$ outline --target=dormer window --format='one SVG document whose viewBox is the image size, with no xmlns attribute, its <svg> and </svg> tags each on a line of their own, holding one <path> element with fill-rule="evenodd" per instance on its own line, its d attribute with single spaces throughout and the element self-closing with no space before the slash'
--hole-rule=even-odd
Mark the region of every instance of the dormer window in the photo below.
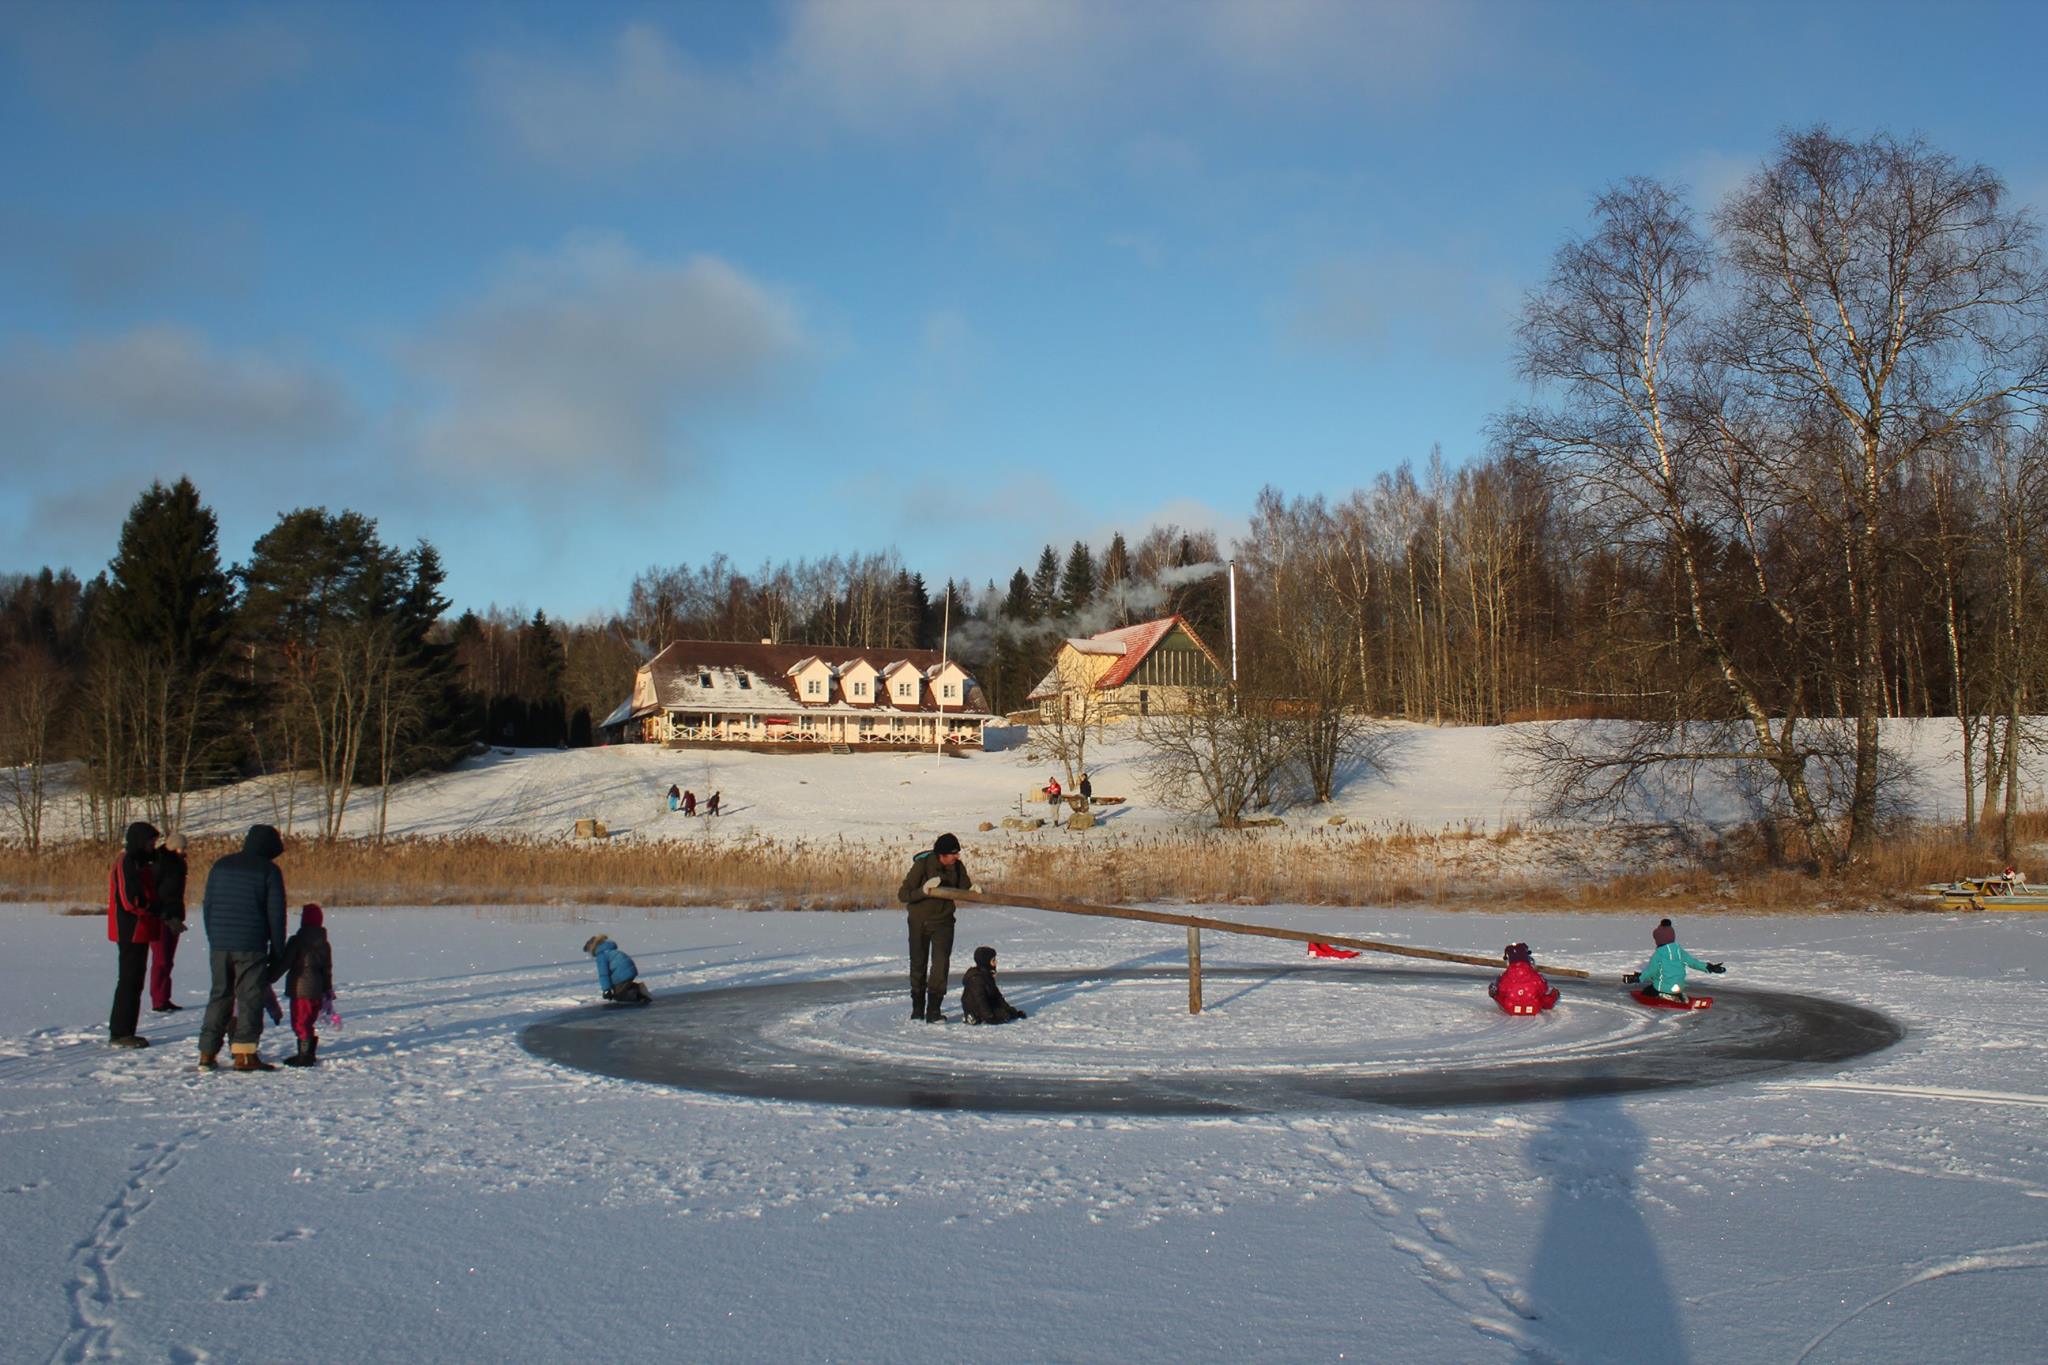
<svg viewBox="0 0 2048 1365">
<path fill-rule="evenodd" d="M 700 687 L 709 689 L 712 685 L 712 678 L 710 672 L 700 672 L 699 679 Z"/>
<path fill-rule="evenodd" d="M 957 684 L 948 683 L 943 686 L 943 696 L 946 701 L 953 701 L 957 699 Z"/>
<path fill-rule="evenodd" d="M 818 697 L 822 695 L 823 686 L 821 680 L 813 679 L 805 681 L 805 694 L 810 697 Z"/>
<path fill-rule="evenodd" d="M 907 700 L 912 698 L 914 694 L 914 685 L 908 682 L 898 684 L 897 691 L 897 696 L 901 699 Z"/>
<path fill-rule="evenodd" d="M 868 695 L 868 684 L 863 681 L 853 683 L 853 695 L 864 698 Z"/>
<path fill-rule="evenodd" d="M 737 686 L 742 690 L 750 689 L 750 679 L 748 675 L 744 673 L 737 674 Z"/>
</svg>

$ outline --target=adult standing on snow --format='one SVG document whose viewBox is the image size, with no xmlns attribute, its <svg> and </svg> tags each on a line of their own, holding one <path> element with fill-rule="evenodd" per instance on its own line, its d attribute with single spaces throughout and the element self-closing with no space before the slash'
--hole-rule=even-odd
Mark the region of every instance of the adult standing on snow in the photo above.
<svg viewBox="0 0 2048 1365">
<path fill-rule="evenodd" d="M 277 1069 L 259 1057 L 265 988 L 282 973 L 287 945 L 285 886 L 275 861 L 285 849 L 277 829 L 260 823 L 249 828 L 242 850 L 214 863 L 204 891 L 202 913 L 209 944 L 212 986 L 199 1037 L 200 1069 L 214 1070 L 219 1048 L 233 1014 L 232 1056 L 236 1071 L 269 1071 Z"/>
<path fill-rule="evenodd" d="M 150 946 L 161 935 L 153 866 L 158 829 L 145 822 L 133 822 L 125 831 L 124 850 L 110 869 L 108 907 L 108 939 L 117 945 L 118 960 L 117 983 L 109 1018 L 109 1045 L 122 1048 L 148 1047 L 147 1040 L 136 1035 Z"/>
<path fill-rule="evenodd" d="M 151 946 L 148 981 L 153 1013 L 169 1013 L 183 1008 L 172 1000 L 172 971 L 179 940 L 186 928 L 185 909 L 187 866 L 184 855 L 185 837 L 181 832 L 165 836 L 156 852 L 153 866 L 160 923 L 159 935 Z"/>
<path fill-rule="evenodd" d="M 947 1022 L 942 1010 L 955 927 L 955 905 L 952 900 L 931 894 L 940 886 L 971 891 L 973 882 L 960 855 L 960 843 L 952 833 L 940 835 L 932 848 L 915 856 L 897 894 L 908 910 L 908 942 L 912 1019 L 933 1023 Z"/>
</svg>

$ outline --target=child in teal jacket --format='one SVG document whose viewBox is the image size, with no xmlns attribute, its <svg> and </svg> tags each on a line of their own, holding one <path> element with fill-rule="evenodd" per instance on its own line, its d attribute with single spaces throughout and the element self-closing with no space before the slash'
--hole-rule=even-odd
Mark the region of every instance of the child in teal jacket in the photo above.
<svg viewBox="0 0 2048 1365">
<path fill-rule="evenodd" d="M 1675 930 L 1670 919 L 1665 917 L 1653 932 L 1655 951 L 1642 970 L 1623 977 L 1626 983 L 1639 982 L 1649 991 L 1675 1001 L 1686 1000 L 1684 989 L 1688 967 L 1714 974 L 1724 973 L 1723 964 L 1706 962 L 1695 957 L 1678 944 Z"/>
<path fill-rule="evenodd" d="M 637 969 L 632 959 L 606 935 L 597 934 L 585 942 L 584 951 L 594 957 L 602 995 L 605 1000 L 620 1003 L 650 1003 L 652 997 L 637 979 Z"/>
</svg>

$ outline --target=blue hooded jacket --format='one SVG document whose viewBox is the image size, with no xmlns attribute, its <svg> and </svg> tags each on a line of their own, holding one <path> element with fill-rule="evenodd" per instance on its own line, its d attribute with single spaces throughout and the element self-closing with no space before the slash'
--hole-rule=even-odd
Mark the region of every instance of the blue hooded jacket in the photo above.
<svg viewBox="0 0 2048 1365">
<path fill-rule="evenodd" d="M 283 877 L 274 860 L 285 850 L 280 834 L 272 825 L 260 824 L 250 827 L 242 851 L 219 859 L 209 872 L 202 901 L 202 914 L 210 949 L 218 952 L 265 952 L 273 961 L 281 963 L 287 943 L 285 889 Z"/>
<path fill-rule="evenodd" d="M 610 991 L 636 978 L 637 970 L 634 961 L 612 941 L 606 940 L 595 948 L 594 957 L 601 991 Z"/>
</svg>

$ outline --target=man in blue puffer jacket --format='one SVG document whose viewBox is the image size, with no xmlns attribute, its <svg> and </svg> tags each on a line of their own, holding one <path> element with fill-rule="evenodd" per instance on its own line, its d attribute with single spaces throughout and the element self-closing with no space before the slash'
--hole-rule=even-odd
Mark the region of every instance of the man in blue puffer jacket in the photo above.
<svg viewBox="0 0 2048 1365">
<path fill-rule="evenodd" d="M 594 957 L 603 999 L 620 1003 L 651 1003 L 652 997 L 643 985 L 636 980 L 637 969 L 633 960 L 606 935 L 598 934 L 586 941 L 584 951 Z"/>
<path fill-rule="evenodd" d="M 212 986 L 199 1037 L 200 1069 L 215 1070 L 218 1048 L 233 1016 L 231 1048 L 236 1071 L 271 1071 L 277 1069 L 259 1056 L 266 986 L 282 974 L 287 938 L 284 880 L 274 861 L 285 849 L 277 829 L 260 823 L 249 828 L 242 851 L 222 858 L 212 866 L 205 888 L 202 915 L 209 944 Z"/>
</svg>

